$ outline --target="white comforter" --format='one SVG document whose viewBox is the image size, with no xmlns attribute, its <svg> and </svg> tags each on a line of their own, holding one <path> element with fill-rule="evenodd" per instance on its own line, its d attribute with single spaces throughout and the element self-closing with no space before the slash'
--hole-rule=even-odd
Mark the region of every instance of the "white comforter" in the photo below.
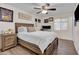
<svg viewBox="0 0 79 59">
<path fill-rule="evenodd" d="M 28 32 L 30 33 L 26 32 L 28 33 L 24 32 L 20 32 L 17 34 L 18 38 L 19 38 L 25 41 L 38 45 L 42 52 L 42 54 L 47 47 L 57 36 L 55 32 L 51 32 L 41 31 L 37 31 L 35 32 Z"/>
</svg>

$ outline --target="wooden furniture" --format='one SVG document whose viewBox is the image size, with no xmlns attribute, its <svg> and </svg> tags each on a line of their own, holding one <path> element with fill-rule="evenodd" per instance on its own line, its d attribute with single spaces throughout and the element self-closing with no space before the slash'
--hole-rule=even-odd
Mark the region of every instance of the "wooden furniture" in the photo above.
<svg viewBox="0 0 79 59">
<path fill-rule="evenodd" d="M 58 38 L 56 38 L 53 42 L 49 44 L 47 48 L 45 49 L 43 53 L 42 52 L 38 46 L 32 43 L 24 41 L 25 40 L 20 39 L 18 40 L 18 44 L 19 44 L 24 47 L 32 51 L 38 55 L 49 55 L 53 54 L 54 50 L 57 49 L 58 45 Z"/>
<path fill-rule="evenodd" d="M 36 53 L 37 54 L 44 55 L 42 54 L 47 55 L 53 54 L 54 50 L 57 49 L 58 45 L 58 38 L 54 38 L 56 39 L 51 43 L 50 43 L 46 49 L 45 49 L 43 53 L 42 52 L 38 46 L 32 43 L 24 41 L 24 40 L 18 38 L 18 44 L 20 44 L 20 45 L 25 47 L 26 48 Z M 18 27 L 22 26 L 29 27 L 33 27 L 35 25 L 31 24 L 27 24 L 19 23 L 15 23 L 15 29 L 17 34 L 18 28 Z"/>
<path fill-rule="evenodd" d="M 25 27 L 34 27 L 34 24 L 30 24 L 20 23 L 15 23 L 15 30 L 17 34 L 18 32 L 18 27 L 24 26 Z"/>
<path fill-rule="evenodd" d="M 16 46 L 17 43 L 16 34 L 1 34 L 2 46 L 1 51 L 5 51 L 5 50 L 10 48 Z"/>
</svg>

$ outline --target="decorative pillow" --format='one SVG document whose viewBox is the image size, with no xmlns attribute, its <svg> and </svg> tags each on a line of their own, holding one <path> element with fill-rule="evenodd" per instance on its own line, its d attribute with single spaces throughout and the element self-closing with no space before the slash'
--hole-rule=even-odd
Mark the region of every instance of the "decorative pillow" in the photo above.
<svg viewBox="0 0 79 59">
<path fill-rule="evenodd" d="M 18 28 L 18 32 L 27 32 L 27 28 L 23 26 L 19 27 Z"/>
<path fill-rule="evenodd" d="M 27 31 L 30 32 L 34 32 L 35 30 L 35 28 L 33 27 L 27 27 Z"/>
</svg>

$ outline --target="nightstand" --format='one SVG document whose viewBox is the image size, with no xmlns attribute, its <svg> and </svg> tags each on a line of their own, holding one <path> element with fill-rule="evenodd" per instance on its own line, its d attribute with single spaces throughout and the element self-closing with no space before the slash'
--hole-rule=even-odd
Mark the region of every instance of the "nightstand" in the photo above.
<svg viewBox="0 0 79 59">
<path fill-rule="evenodd" d="M 1 34 L 1 38 L 2 44 L 1 43 L 2 46 L 1 51 L 5 51 L 5 50 L 10 48 L 16 46 L 17 44 L 16 34 L 12 33 L 13 34 Z"/>
</svg>

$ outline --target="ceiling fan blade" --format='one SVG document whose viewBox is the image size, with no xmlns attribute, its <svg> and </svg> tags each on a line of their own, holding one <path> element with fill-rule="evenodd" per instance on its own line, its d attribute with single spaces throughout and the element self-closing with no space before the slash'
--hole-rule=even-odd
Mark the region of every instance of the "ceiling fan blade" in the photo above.
<svg viewBox="0 0 79 59">
<path fill-rule="evenodd" d="M 34 7 L 34 9 L 42 9 L 40 8 Z"/>
<path fill-rule="evenodd" d="M 50 10 L 55 11 L 57 9 L 55 8 L 51 8 L 46 10 Z"/>
<path fill-rule="evenodd" d="M 38 11 L 37 14 L 41 13 L 41 11 Z"/>
</svg>

